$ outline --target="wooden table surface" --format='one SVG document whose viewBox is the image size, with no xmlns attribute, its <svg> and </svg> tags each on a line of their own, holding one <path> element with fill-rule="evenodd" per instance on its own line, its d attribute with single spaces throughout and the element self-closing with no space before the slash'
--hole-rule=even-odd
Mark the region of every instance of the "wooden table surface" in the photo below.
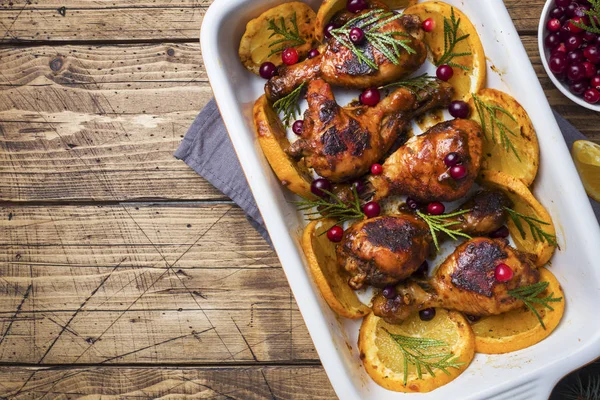
<svg viewBox="0 0 600 400">
<path fill-rule="evenodd" d="M 0 398 L 23 399 L 75 398 L 88 395 L 105 398 L 191 398 L 240 399 L 327 399 L 335 397 L 307 332 L 275 253 L 247 222 L 239 208 L 172 155 L 195 116 L 212 95 L 203 64 L 198 39 L 202 19 L 212 0 L 0 0 L 0 371 Z M 575 106 L 555 89 L 542 69 L 536 43 L 536 28 L 543 0 L 510 0 L 506 2 L 552 106 L 591 139 L 600 143 L 600 115 Z"/>
</svg>

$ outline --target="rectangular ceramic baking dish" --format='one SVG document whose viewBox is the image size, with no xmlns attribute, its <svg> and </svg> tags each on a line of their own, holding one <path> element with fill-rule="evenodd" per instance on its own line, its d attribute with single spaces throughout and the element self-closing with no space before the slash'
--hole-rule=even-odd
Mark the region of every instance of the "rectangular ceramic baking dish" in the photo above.
<svg viewBox="0 0 600 400">
<path fill-rule="evenodd" d="M 238 58 L 238 46 L 248 20 L 285 0 L 215 0 L 205 15 L 201 33 L 201 44 L 205 65 L 215 97 L 247 179 L 250 185 L 315 346 L 335 391 L 341 399 L 410 399 L 493 399 L 498 400 L 547 399 L 557 381 L 566 374 L 600 356 L 600 320 L 597 308 L 600 303 L 600 230 L 569 153 L 535 73 L 503 2 L 499 0 L 481 0 L 473 1 L 447 0 L 466 14 L 478 29 L 488 60 L 488 86 L 506 91 L 514 96 L 528 112 L 538 133 L 541 152 L 541 166 L 534 188 L 535 195 L 549 211 L 555 223 L 560 247 L 551 261 L 551 269 L 563 286 L 566 298 L 566 312 L 558 328 L 544 341 L 527 349 L 504 355 L 489 356 L 478 354 L 468 369 L 454 381 L 430 393 L 424 394 L 407 394 L 391 392 L 378 386 L 368 377 L 360 362 L 356 345 L 360 322 L 338 319 L 321 297 L 307 270 L 299 239 L 305 221 L 290 202 L 294 197 L 278 181 L 263 155 L 255 136 L 252 118 L 252 108 L 255 101 L 263 92 L 264 81 L 245 70 Z M 305 0 L 314 10 L 318 8 L 321 0 Z"/>
</svg>

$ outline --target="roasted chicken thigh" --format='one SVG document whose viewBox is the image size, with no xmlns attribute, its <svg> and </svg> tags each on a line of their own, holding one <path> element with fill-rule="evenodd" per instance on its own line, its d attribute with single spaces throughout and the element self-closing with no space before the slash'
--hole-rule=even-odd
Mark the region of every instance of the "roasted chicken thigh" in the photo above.
<svg viewBox="0 0 600 400">
<path fill-rule="evenodd" d="M 411 15 L 404 15 L 393 20 L 378 29 L 378 33 L 395 32 L 394 37 L 407 40 L 406 45 L 412 49 L 411 54 L 405 48 L 399 49 L 398 59 L 395 63 L 365 40 L 360 44 L 356 44 L 356 48 L 364 53 L 378 68 L 374 69 L 366 63 L 358 58 L 353 51 L 333 38 L 328 39 L 324 51 L 318 56 L 293 65 L 280 67 L 278 74 L 269 80 L 265 86 L 265 92 L 270 100 L 274 101 L 288 94 L 301 84 L 320 78 L 333 85 L 356 89 L 361 89 L 380 86 L 392 82 L 409 75 L 415 71 L 424 63 L 427 54 L 426 45 L 415 36 L 419 36 L 421 23 L 419 17 Z M 379 13 L 389 12 L 384 5 L 371 1 L 371 8 L 364 11 L 358 15 L 371 12 L 375 9 L 383 10 Z"/>
<path fill-rule="evenodd" d="M 293 143 L 287 153 L 299 161 L 303 156 L 308 167 L 312 167 L 321 176 L 333 182 L 343 182 L 357 178 L 367 173 L 372 164 L 380 161 L 405 128 L 413 116 L 437 106 L 445 106 L 450 102 L 453 92 L 452 86 L 440 81 L 433 87 L 418 93 L 403 88 L 397 89 L 373 107 L 364 106 L 348 107 L 340 107 L 336 102 L 330 85 L 321 79 L 310 82 L 307 94 L 308 108 L 304 116 L 304 126 L 300 139 Z"/>
<path fill-rule="evenodd" d="M 379 294 L 373 299 L 373 311 L 375 315 L 382 317 L 389 323 L 400 323 L 412 314 L 421 310 L 432 307 L 441 307 L 476 316 L 484 316 L 501 314 L 523 306 L 523 302 L 508 294 L 509 290 L 539 282 L 539 273 L 529 255 L 512 248 L 505 239 L 474 238 L 458 246 L 454 253 L 447 258 L 437 271 L 434 277 L 428 280 L 409 280 L 396 286 L 396 296 L 390 300 Z M 515 274 L 511 280 L 501 283 L 496 280 L 494 274 L 496 266 L 502 263 L 508 265 Z"/>
<path fill-rule="evenodd" d="M 482 154 L 483 138 L 480 125 L 476 122 L 464 119 L 457 119 L 437 124 L 421 135 L 414 137 L 388 157 L 383 165 L 383 174 L 369 177 L 369 181 L 373 188 L 376 200 L 395 194 L 407 195 L 418 201 L 424 202 L 441 201 L 453 201 L 465 196 L 472 186 L 480 170 Z M 454 152 L 465 169 L 466 175 L 459 179 L 451 177 L 450 168 L 445 162 L 445 157 Z"/>
</svg>

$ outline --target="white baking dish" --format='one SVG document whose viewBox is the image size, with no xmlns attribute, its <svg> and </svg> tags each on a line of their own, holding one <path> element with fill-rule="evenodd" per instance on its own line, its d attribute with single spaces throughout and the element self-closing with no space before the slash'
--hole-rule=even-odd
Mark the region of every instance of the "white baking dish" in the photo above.
<svg viewBox="0 0 600 400">
<path fill-rule="evenodd" d="M 480 34 L 488 59 L 488 86 L 504 90 L 516 97 L 530 114 L 538 134 L 542 154 L 540 172 L 535 184 L 535 194 L 550 212 L 556 225 L 560 249 L 552 260 L 552 271 L 563 285 L 567 306 L 563 321 L 551 336 L 539 344 L 527 349 L 505 355 L 490 356 L 478 355 L 468 369 L 454 381 L 430 393 L 424 394 L 404 394 L 388 391 L 375 384 L 364 371 L 359 358 L 356 344 L 360 322 L 338 319 L 322 299 L 307 270 L 298 237 L 305 223 L 290 201 L 294 198 L 277 180 L 263 155 L 255 136 L 251 112 L 254 101 L 262 94 L 265 81 L 247 72 L 239 61 L 237 51 L 246 23 L 270 7 L 280 4 L 283 0 L 215 0 L 207 12 L 202 27 L 201 40 L 204 62 L 218 104 L 244 171 L 263 216 L 295 297 L 325 369 L 338 396 L 343 399 L 511 399 L 547 399 L 555 383 L 567 373 L 600 356 L 600 321 L 597 310 L 600 298 L 600 271 L 596 267 L 600 259 L 600 230 L 563 139 L 538 80 L 502 0 L 449 1 L 468 15 Z M 306 0 L 316 10 L 321 0 Z"/>
</svg>

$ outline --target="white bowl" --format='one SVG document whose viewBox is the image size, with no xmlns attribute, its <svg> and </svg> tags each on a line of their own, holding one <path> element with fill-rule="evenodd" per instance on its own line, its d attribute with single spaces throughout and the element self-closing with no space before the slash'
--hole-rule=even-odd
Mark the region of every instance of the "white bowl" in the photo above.
<svg viewBox="0 0 600 400">
<path fill-rule="evenodd" d="M 546 72 L 556 87 L 567 97 L 574 102 L 588 109 L 595 111 L 600 112 L 600 102 L 596 104 L 591 104 L 585 101 L 583 98 L 576 95 L 571 92 L 567 84 L 558 80 L 549 67 L 550 50 L 547 49 L 544 44 L 544 40 L 548 32 L 547 25 L 548 16 L 550 12 L 555 6 L 555 0 L 547 0 L 543 9 L 540 20 L 538 30 L 538 45 L 541 59 Z"/>
</svg>

